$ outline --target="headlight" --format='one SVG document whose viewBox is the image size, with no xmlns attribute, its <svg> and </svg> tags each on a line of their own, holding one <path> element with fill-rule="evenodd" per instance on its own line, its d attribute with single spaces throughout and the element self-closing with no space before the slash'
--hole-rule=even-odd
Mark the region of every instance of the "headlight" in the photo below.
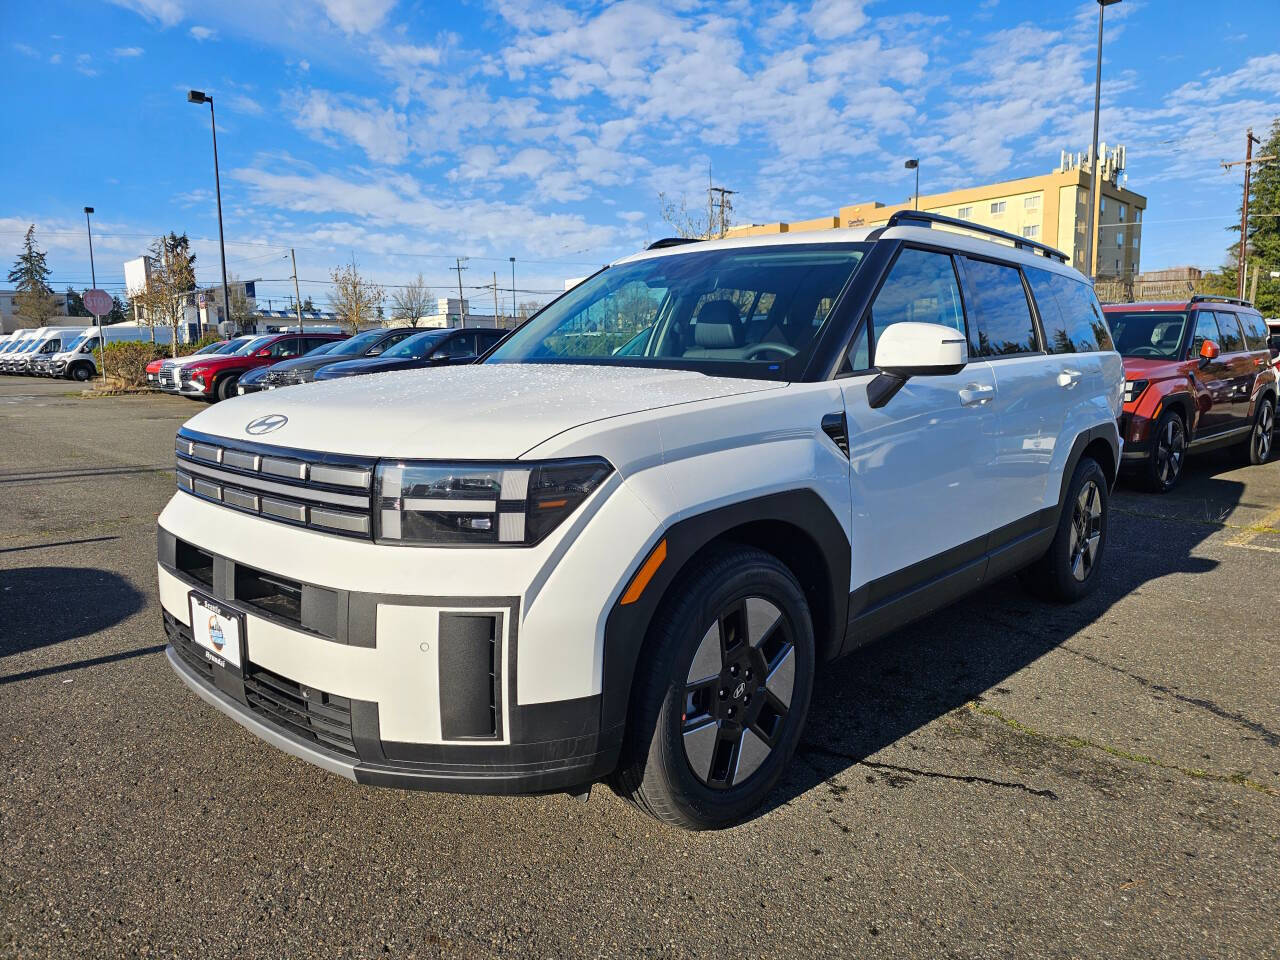
<svg viewBox="0 0 1280 960">
<path fill-rule="evenodd" d="M 376 492 L 377 540 L 384 543 L 524 546 L 536 544 L 558 526 L 614 471 L 610 463 L 599 458 L 552 461 L 496 463 L 384 462 L 378 467 Z"/>
<path fill-rule="evenodd" d="M 1138 380 L 1125 380 L 1123 399 L 1124 403 L 1130 403 L 1141 395 L 1148 385 L 1150 381 L 1143 379 Z"/>
</svg>

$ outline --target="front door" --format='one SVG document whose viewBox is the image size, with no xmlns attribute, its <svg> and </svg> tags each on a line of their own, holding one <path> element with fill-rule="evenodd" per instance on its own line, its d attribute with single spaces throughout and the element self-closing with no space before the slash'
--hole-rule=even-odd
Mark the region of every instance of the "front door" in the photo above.
<svg viewBox="0 0 1280 960">
<path fill-rule="evenodd" d="M 853 616 L 871 617 L 895 604 L 911 604 L 911 594 L 921 587 L 949 581 L 957 591 L 976 585 L 984 572 L 986 537 L 991 525 L 991 466 L 995 451 L 992 407 L 997 387 L 989 364 L 978 360 L 954 375 L 913 377 L 883 407 L 871 408 L 866 390 L 874 378 L 874 343 L 889 324 L 905 321 L 932 322 L 966 331 L 964 308 L 951 255 L 904 247 L 887 276 L 850 351 L 848 375 L 840 379 L 846 409 L 850 462 Z"/>
<path fill-rule="evenodd" d="M 1194 439 L 1199 439 L 1223 432 L 1235 425 L 1232 407 L 1233 382 L 1228 365 L 1228 355 L 1222 341 L 1222 336 L 1212 311 L 1201 309 L 1194 313 L 1195 328 L 1190 349 L 1191 375 L 1194 382 L 1199 416 Z M 1210 360 L 1199 359 L 1202 346 L 1205 341 L 1213 341 L 1221 352 L 1217 358 Z"/>
</svg>

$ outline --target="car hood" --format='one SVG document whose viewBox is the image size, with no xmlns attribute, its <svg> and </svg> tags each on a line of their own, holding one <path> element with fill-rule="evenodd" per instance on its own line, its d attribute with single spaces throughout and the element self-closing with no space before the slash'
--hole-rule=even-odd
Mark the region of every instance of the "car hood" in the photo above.
<svg viewBox="0 0 1280 960">
<path fill-rule="evenodd" d="M 1141 358 L 1125 357 L 1123 361 L 1125 375 L 1128 380 L 1144 379 L 1149 380 L 1179 375 L 1183 365 L 1182 361 L 1148 358 Z"/>
<path fill-rule="evenodd" d="M 226 357 L 231 355 L 211 354 L 194 354 L 176 358 L 168 358 L 162 361 L 162 366 L 175 367 L 184 367 L 198 362 L 207 361 L 217 358 Z"/>
<path fill-rule="evenodd" d="M 395 358 L 367 357 L 361 358 L 340 360 L 325 367 L 323 376 L 327 379 L 347 375 L 420 368 L 428 365 L 427 360 L 411 358 Z"/>
<path fill-rule="evenodd" d="M 301 385 L 288 390 L 248 394 L 216 405 L 187 421 L 186 428 L 215 436 L 307 450 L 382 457 L 454 459 L 513 459 L 560 432 L 583 424 L 667 406 L 782 387 L 778 382 L 708 376 L 690 371 L 630 368 L 608 365 L 515 364 L 474 364 L 393 372 L 376 377 L 352 377 Z M 284 425 L 265 435 L 250 434 L 246 429 L 253 420 L 270 414 L 288 417 Z"/>
</svg>

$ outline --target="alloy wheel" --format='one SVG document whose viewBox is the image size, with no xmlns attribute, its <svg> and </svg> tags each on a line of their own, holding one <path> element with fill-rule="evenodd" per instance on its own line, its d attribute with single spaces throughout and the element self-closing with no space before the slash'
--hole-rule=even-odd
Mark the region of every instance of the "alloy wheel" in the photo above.
<svg viewBox="0 0 1280 960">
<path fill-rule="evenodd" d="M 1254 444 L 1257 462 L 1265 463 L 1269 456 L 1273 437 L 1274 417 L 1273 409 L 1269 403 L 1264 403 L 1260 410 L 1255 427 Z"/>
<path fill-rule="evenodd" d="M 1082 582 L 1088 578 L 1092 572 L 1097 559 L 1101 538 L 1102 516 L 1102 499 L 1100 489 L 1095 481 L 1089 480 L 1083 485 L 1073 507 L 1070 547 L 1070 562 L 1072 574 L 1076 580 Z"/>
<path fill-rule="evenodd" d="M 1185 452 L 1185 433 L 1181 420 L 1175 416 L 1171 416 L 1156 440 L 1155 459 L 1156 476 L 1165 487 L 1171 486 L 1179 476 Z"/>
<path fill-rule="evenodd" d="M 687 761 L 693 774 L 710 788 L 725 789 L 741 784 L 761 767 L 781 738 L 789 712 L 795 680 L 795 644 L 789 623 L 775 604 L 758 596 L 734 602 L 707 628 L 695 654 L 686 681 L 681 733 Z"/>
</svg>

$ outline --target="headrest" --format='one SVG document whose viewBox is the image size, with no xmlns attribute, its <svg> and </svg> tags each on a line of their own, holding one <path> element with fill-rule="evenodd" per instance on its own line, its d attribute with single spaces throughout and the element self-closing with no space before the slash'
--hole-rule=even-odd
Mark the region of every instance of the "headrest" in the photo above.
<svg viewBox="0 0 1280 960">
<path fill-rule="evenodd" d="M 740 346 L 741 336 L 740 326 L 736 321 L 728 323 L 712 322 L 701 320 L 694 325 L 696 346 L 705 349 L 728 349 Z"/>
<path fill-rule="evenodd" d="M 720 299 L 708 301 L 702 305 L 695 319 L 695 325 L 707 322 L 714 324 L 740 324 L 740 315 L 737 306 L 729 300 Z"/>
</svg>

